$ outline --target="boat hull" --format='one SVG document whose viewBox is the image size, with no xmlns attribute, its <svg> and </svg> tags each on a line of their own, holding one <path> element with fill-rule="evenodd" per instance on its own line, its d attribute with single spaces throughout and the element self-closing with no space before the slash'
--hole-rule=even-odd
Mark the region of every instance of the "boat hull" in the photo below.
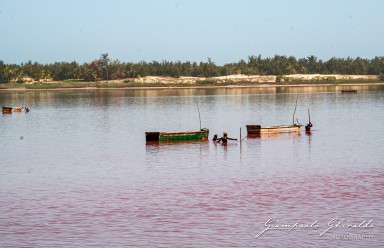
<svg viewBox="0 0 384 248">
<path fill-rule="evenodd" d="M 202 129 L 201 131 L 197 131 L 177 132 L 146 132 L 146 142 L 163 142 L 182 141 L 208 141 L 209 131 L 208 129 Z"/>
<path fill-rule="evenodd" d="M 28 108 L 22 107 L 4 107 L 3 105 L 2 109 L 2 113 L 7 114 L 7 113 L 20 112 L 27 112 L 29 111 Z"/>
<path fill-rule="evenodd" d="M 259 125 L 247 125 L 247 133 L 248 137 L 259 137 L 262 135 L 284 134 L 300 134 L 300 131 L 301 125 L 288 125 L 264 127 L 262 127 Z"/>
</svg>

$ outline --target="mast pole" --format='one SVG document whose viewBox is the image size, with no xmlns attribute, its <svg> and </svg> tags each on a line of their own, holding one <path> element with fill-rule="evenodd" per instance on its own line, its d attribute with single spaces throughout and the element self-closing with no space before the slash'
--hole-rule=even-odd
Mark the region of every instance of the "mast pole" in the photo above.
<svg viewBox="0 0 384 248">
<path fill-rule="evenodd" d="M 200 131 L 201 129 L 201 116 L 200 115 L 199 104 L 197 100 L 197 105 L 199 117 Z"/>
<path fill-rule="evenodd" d="M 297 106 L 298 99 L 299 93 L 297 95 L 295 107 L 293 115 L 293 121 L 292 125 L 294 125 L 295 114 Z"/>
</svg>

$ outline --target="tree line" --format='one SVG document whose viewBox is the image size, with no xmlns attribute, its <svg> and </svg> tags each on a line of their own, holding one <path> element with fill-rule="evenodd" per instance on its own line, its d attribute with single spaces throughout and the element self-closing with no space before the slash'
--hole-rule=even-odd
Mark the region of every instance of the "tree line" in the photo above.
<svg viewBox="0 0 384 248">
<path fill-rule="evenodd" d="M 372 59 L 366 59 L 358 57 L 354 59 L 350 57 L 346 58 L 332 58 L 326 61 L 319 59 L 315 56 L 297 59 L 292 56 L 275 55 L 274 57 L 249 56 L 247 61 L 241 60 L 236 63 L 228 63 L 221 66 L 216 64 L 209 58 L 204 62 L 160 61 L 162 62 L 154 61 L 150 62 L 142 61 L 138 63 L 128 62 L 122 62 L 116 59 L 111 61 L 107 53 L 101 54 L 100 58 L 88 63 L 80 64 L 76 62 L 57 62 L 50 64 L 42 64 L 30 61 L 20 64 L 6 64 L 0 59 L 0 82 L 23 82 L 27 76 L 36 81 L 47 79 L 51 79 L 56 81 L 69 80 L 97 81 L 102 80 L 111 80 L 135 78 L 146 76 L 165 76 L 178 77 L 182 76 L 199 77 L 209 77 L 224 76 L 236 74 L 255 75 L 280 75 L 303 74 L 331 74 L 354 75 L 380 75 L 380 78 L 384 78 L 384 56 L 378 56 Z"/>
</svg>

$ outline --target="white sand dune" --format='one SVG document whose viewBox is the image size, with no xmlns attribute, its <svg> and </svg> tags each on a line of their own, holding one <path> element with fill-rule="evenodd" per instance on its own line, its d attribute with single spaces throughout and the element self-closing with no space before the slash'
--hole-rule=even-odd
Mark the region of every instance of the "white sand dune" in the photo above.
<svg viewBox="0 0 384 248">
<path fill-rule="evenodd" d="M 239 75 L 232 75 L 216 77 L 207 78 L 199 77 L 180 77 L 176 78 L 172 77 L 148 76 L 140 78 L 135 79 L 131 80 L 135 82 L 146 83 L 154 83 L 177 84 L 181 83 L 186 84 L 192 84 L 197 83 L 203 81 L 213 81 L 217 83 L 238 82 L 263 83 L 275 83 L 277 79 L 277 76 L 246 75 L 241 74 Z M 361 80 L 365 81 L 374 80 L 378 80 L 378 75 L 349 75 L 327 74 L 295 74 L 293 75 L 289 75 L 283 76 L 284 81 L 311 81 L 340 80 Z"/>
</svg>

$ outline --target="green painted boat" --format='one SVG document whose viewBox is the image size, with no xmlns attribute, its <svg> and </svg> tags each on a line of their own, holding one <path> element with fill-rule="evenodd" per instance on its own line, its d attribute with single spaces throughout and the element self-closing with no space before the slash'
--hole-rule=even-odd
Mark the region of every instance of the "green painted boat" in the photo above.
<svg viewBox="0 0 384 248">
<path fill-rule="evenodd" d="M 204 128 L 199 131 L 174 132 L 145 132 L 146 138 L 146 142 L 157 142 L 178 141 L 208 141 L 209 129 Z"/>
</svg>

